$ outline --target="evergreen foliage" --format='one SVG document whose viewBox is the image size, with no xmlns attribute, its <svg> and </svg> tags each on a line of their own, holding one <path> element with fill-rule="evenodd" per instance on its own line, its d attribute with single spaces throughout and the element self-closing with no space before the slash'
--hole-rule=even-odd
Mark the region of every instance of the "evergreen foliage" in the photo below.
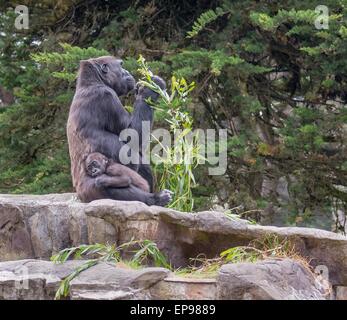
<svg viewBox="0 0 347 320">
<path fill-rule="evenodd" d="M 343 0 L 328 0 L 324 3 L 329 9 L 329 29 L 317 29 L 314 24 L 319 15 L 315 10 L 321 1 L 262 1 L 246 0 L 182 1 L 174 2 L 165 0 L 147 1 L 80 1 L 76 4 L 69 0 L 64 0 L 54 5 L 45 0 L 29 4 L 32 21 L 29 30 L 14 30 L 14 12 L 0 3 L 0 95 L 4 88 L 14 96 L 14 103 L 0 107 L 0 192 L 39 193 L 71 191 L 71 185 L 65 128 L 69 105 L 74 91 L 74 80 L 79 60 L 108 52 L 124 59 L 126 67 L 138 78 L 136 58 L 141 54 L 145 56 L 152 71 L 169 80 L 172 73 L 178 78 L 184 77 L 188 82 L 196 81 L 196 89 L 192 92 L 193 100 L 187 107 L 194 120 L 194 126 L 201 128 L 226 128 L 228 132 L 228 172 L 222 177 L 206 177 L 206 170 L 200 169 L 194 174 L 198 185 L 193 191 L 196 208 L 209 208 L 213 202 L 227 204 L 232 211 L 263 210 L 261 220 L 265 223 L 316 226 L 330 229 L 332 214 L 346 213 L 347 199 L 347 156 L 346 145 L 347 107 L 347 3 Z M 158 114 L 155 126 L 170 126 Z M 55 15 L 48 14 L 54 8 Z"/>
</svg>

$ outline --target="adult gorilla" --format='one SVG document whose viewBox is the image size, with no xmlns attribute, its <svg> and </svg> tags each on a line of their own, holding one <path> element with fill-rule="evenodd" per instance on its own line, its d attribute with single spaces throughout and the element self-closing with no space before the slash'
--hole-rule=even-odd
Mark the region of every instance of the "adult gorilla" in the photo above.
<svg viewBox="0 0 347 320">
<path fill-rule="evenodd" d="M 159 205 L 164 206 L 171 201 L 171 192 L 167 190 L 156 193 L 148 193 L 132 185 L 128 187 L 118 188 L 113 187 L 112 180 L 106 174 L 96 178 L 89 177 L 85 170 L 84 161 L 87 155 L 93 152 L 98 152 L 119 163 L 119 152 L 124 143 L 119 139 L 119 135 L 122 130 L 128 128 L 135 129 L 139 134 L 141 142 L 142 121 L 148 121 L 153 122 L 153 109 L 144 101 L 150 97 L 153 101 L 159 96 L 148 88 L 142 88 L 136 98 L 133 114 L 129 114 L 122 106 L 119 97 L 134 89 L 135 81 L 131 74 L 122 67 L 122 61 L 110 56 L 81 61 L 77 83 L 76 92 L 70 110 L 67 126 L 67 132 L 71 164 L 71 168 L 73 184 L 80 199 L 84 202 L 105 198 L 120 200 L 140 201 L 150 205 Z M 152 192 L 153 188 L 153 178 L 149 165 L 145 165 L 140 161 L 139 165 L 130 164 L 129 166 L 147 180 Z M 165 87 L 164 81 L 157 76 L 155 80 L 161 87 Z"/>
</svg>

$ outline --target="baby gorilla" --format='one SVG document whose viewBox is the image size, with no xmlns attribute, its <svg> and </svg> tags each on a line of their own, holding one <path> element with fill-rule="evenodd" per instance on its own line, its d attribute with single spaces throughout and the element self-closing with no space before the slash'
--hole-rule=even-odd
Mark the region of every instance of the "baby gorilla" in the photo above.
<svg viewBox="0 0 347 320">
<path fill-rule="evenodd" d="M 107 157 L 100 153 L 95 152 L 88 155 L 85 161 L 85 165 L 87 174 L 92 177 L 97 177 L 105 174 L 112 178 L 111 184 L 108 186 L 117 188 L 122 187 L 127 187 L 132 185 L 146 192 L 150 192 L 149 183 L 143 178 L 135 171 L 125 166 L 115 162 Z"/>
</svg>

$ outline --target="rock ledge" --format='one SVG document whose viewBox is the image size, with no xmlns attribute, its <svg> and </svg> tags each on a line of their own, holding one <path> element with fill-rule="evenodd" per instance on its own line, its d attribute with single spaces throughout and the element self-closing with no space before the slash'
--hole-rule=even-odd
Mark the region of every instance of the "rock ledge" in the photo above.
<svg viewBox="0 0 347 320">
<path fill-rule="evenodd" d="M 27 259 L 49 259 L 51 255 L 64 248 L 91 243 L 115 243 L 119 245 L 132 239 L 149 239 L 154 241 L 176 267 L 186 266 L 191 258 L 203 253 L 207 257 L 214 257 L 227 248 L 243 245 L 248 245 L 250 241 L 264 237 L 269 234 L 275 234 L 281 238 L 287 238 L 294 242 L 298 250 L 311 261 L 312 267 L 324 271 L 333 286 L 347 286 L 347 238 L 328 231 L 307 228 L 262 226 L 249 224 L 246 220 L 227 218 L 222 212 L 208 211 L 193 213 L 184 213 L 169 209 L 155 206 L 150 207 L 140 202 L 128 202 L 109 200 L 100 200 L 85 204 L 79 202 L 74 194 L 50 194 L 48 195 L 0 195 L 0 261 Z M 164 288 L 173 287 L 175 283 L 180 283 L 177 279 L 173 281 L 167 278 L 152 287 Z M 92 298 L 94 293 L 83 293 L 84 288 L 81 292 L 71 297 Z M 268 295 L 278 297 L 282 295 L 281 291 L 274 292 L 266 289 Z M 290 267 L 282 265 L 283 272 L 289 272 Z M 209 285 L 205 282 L 200 284 L 195 282 L 195 287 Z M 227 266 L 232 273 L 234 267 Z M 170 298 L 170 290 L 165 293 Z M 211 288 L 211 295 L 215 295 L 214 291 Z M 48 283 L 54 281 L 49 277 Z M 223 271 L 219 277 L 223 277 Z M 111 298 L 119 297 L 111 295 Z"/>
</svg>

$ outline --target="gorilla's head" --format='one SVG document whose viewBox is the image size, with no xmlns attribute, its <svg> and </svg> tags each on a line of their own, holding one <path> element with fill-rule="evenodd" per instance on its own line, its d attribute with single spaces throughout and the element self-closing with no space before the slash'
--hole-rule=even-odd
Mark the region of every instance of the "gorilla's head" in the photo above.
<svg viewBox="0 0 347 320">
<path fill-rule="evenodd" d="M 110 56 L 104 56 L 98 58 L 86 60 L 82 60 L 80 68 L 79 81 L 89 82 L 96 81 L 102 81 L 106 85 L 113 89 L 117 94 L 119 96 L 125 95 L 135 87 L 135 80 L 131 74 L 127 70 L 122 67 L 123 61 L 114 57 Z"/>
<path fill-rule="evenodd" d="M 87 157 L 85 161 L 85 168 L 88 175 L 92 177 L 100 176 L 101 174 L 105 173 L 107 165 L 108 165 L 108 158 L 102 154 L 100 153 L 92 153 L 87 156 Z"/>
</svg>

